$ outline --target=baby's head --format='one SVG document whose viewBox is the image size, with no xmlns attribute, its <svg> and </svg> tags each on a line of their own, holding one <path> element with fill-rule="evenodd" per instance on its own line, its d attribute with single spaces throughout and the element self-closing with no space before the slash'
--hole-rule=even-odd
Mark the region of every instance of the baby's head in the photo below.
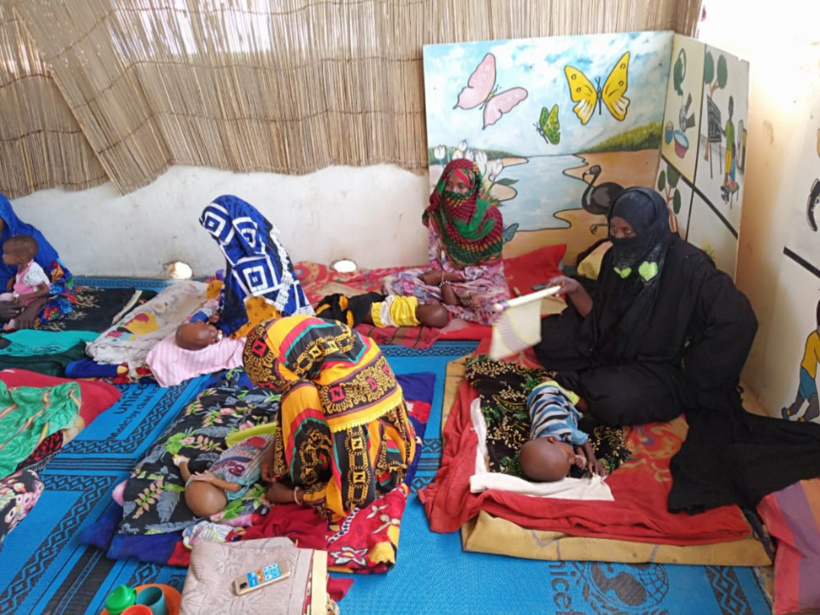
<svg viewBox="0 0 820 615">
<path fill-rule="evenodd" d="M 181 348 L 188 350 L 196 351 L 201 350 L 212 344 L 219 342 L 223 336 L 221 331 L 212 324 L 205 322 L 195 322 L 193 323 L 183 323 L 177 328 L 175 337 L 177 345 Z"/>
<path fill-rule="evenodd" d="M 185 500 L 188 507 L 196 516 L 203 517 L 208 517 L 224 510 L 227 504 L 227 495 L 223 489 L 215 485 L 208 482 L 196 480 L 190 480 L 185 488 Z"/>
<path fill-rule="evenodd" d="M 3 262 L 8 265 L 24 266 L 36 257 L 39 247 L 37 241 L 32 237 L 28 235 L 14 235 L 5 241 L 3 245 Z"/>
<path fill-rule="evenodd" d="M 567 476 L 575 462 L 576 456 L 572 447 L 568 444 L 552 436 L 546 436 L 527 441 L 521 449 L 520 463 L 522 471 L 527 479 L 534 482 L 552 482 L 561 480 Z"/>
</svg>

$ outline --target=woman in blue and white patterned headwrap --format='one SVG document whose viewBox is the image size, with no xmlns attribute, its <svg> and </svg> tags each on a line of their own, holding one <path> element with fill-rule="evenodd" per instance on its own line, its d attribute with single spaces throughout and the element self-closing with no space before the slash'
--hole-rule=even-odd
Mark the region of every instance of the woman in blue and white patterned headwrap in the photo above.
<svg viewBox="0 0 820 615">
<path fill-rule="evenodd" d="M 297 278 L 289 255 L 275 235 L 278 231 L 255 207 L 233 195 L 222 195 L 205 208 L 200 218 L 200 224 L 210 233 L 221 249 L 226 259 L 225 281 L 220 300 L 219 319 L 215 324 L 226 336 L 243 337 L 258 324 L 277 317 L 297 314 L 314 315 L 313 310 Z"/>
</svg>

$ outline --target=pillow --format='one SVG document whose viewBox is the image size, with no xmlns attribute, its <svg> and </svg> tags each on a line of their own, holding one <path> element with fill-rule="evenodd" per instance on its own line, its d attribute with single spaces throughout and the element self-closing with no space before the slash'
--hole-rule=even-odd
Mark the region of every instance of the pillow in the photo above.
<svg viewBox="0 0 820 615">
<path fill-rule="evenodd" d="M 104 382 L 79 380 L 81 399 L 80 416 L 83 420 L 85 426 L 89 425 L 97 416 L 117 402 L 121 396 L 121 392 L 114 386 Z M 8 369 L 0 371 L 0 379 L 9 387 L 25 386 L 42 388 L 54 386 L 68 382 L 74 382 L 74 380 L 41 374 L 21 369 Z"/>
<path fill-rule="evenodd" d="M 33 471 L 26 469 L 13 473 L 0 481 L 0 548 L 2 548 L 6 535 L 19 524 L 34 506 L 42 493 L 44 486 L 37 474 Z"/>
<path fill-rule="evenodd" d="M 774 602 L 773 611 L 774 615 L 820 609 L 820 586 L 817 582 L 817 576 L 820 569 L 820 477 L 796 483 L 764 497 L 757 508 L 771 535 L 779 539 L 774 564 Z"/>
<path fill-rule="evenodd" d="M 577 274 L 592 280 L 597 280 L 600 270 L 603 257 L 612 244 L 609 240 L 601 243 L 582 259 L 577 266 Z"/>
<path fill-rule="evenodd" d="M 551 278 L 562 274 L 560 263 L 566 252 L 567 248 L 566 244 L 557 244 L 543 247 L 523 255 L 516 257 L 504 259 L 505 274 L 512 296 L 527 294 L 533 292 L 533 285 L 543 284 Z"/>
</svg>

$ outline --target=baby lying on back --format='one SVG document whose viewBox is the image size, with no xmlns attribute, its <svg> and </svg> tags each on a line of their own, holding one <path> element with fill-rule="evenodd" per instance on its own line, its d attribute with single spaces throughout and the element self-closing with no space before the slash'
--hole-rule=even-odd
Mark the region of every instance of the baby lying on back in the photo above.
<svg viewBox="0 0 820 615">
<path fill-rule="evenodd" d="M 198 322 L 187 322 L 180 325 L 177 329 L 175 335 L 176 344 L 182 349 L 192 351 L 197 351 L 202 350 L 211 345 L 221 342 L 224 338 L 222 331 L 212 324 L 204 321 Z"/>
<path fill-rule="evenodd" d="M 158 383 L 162 386 L 173 386 L 193 377 L 241 366 L 245 339 L 227 337 L 215 326 L 207 321 L 182 323 L 173 335 L 169 335 L 155 346 L 148 355 L 146 362 L 151 369 Z"/>
</svg>

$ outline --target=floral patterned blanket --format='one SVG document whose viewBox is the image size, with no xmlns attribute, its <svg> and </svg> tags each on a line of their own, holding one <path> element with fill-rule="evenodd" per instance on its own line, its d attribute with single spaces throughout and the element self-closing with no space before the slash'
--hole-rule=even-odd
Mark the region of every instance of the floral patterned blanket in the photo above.
<svg viewBox="0 0 820 615">
<path fill-rule="evenodd" d="M 182 497 L 182 482 L 171 456 L 177 453 L 194 458 L 201 450 L 218 455 L 225 447 L 224 436 L 233 429 L 265 423 L 275 414 L 278 399 L 259 389 L 242 389 L 237 381 L 245 373 L 239 369 L 228 372 L 228 381 L 204 391 L 170 427 L 132 472 L 125 489 L 125 509 L 113 502 L 100 519 L 81 536 L 80 541 L 107 551 L 106 556 L 112 559 L 135 557 L 139 560 L 188 567 L 191 552 L 182 543 L 182 529 L 198 521 L 187 508 Z M 417 437 L 417 452 L 402 485 L 363 509 L 356 509 L 342 524 L 330 525 L 313 511 L 291 505 L 276 506 L 271 512 L 260 501 L 261 490 L 252 490 L 241 499 L 242 506 L 228 509 L 219 522 L 250 527 L 236 527 L 227 540 L 250 539 L 285 535 L 299 540 L 299 544 L 328 551 L 328 568 L 337 571 L 368 573 L 387 572 L 395 565 L 402 517 L 422 451 L 422 442 L 435 390 L 435 373 L 398 374 Z"/>
<path fill-rule="evenodd" d="M 128 535 L 148 535 L 179 531 L 201 520 L 188 509 L 184 499 L 184 482 L 173 462 L 173 456 L 179 454 L 208 466 L 227 448 L 225 438 L 229 433 L 275 420 L 280 397 L 269 390 L 240 388 L 232 379 L 221 385 L 203 391 L 170 426 L 132 471 L 125 487 L 122 519 L 117 533 Z M 237 525 L 249 525 L 253 514 L 267 512 L 267 507 L 262 503 L 265 487 L 258 483 L 239 499 L 231 501 L 223 512 L 211 517 L 212 521 Z M 236 370 L 231 377 L 235 379 L 240 370 Z"/>
</svg>

